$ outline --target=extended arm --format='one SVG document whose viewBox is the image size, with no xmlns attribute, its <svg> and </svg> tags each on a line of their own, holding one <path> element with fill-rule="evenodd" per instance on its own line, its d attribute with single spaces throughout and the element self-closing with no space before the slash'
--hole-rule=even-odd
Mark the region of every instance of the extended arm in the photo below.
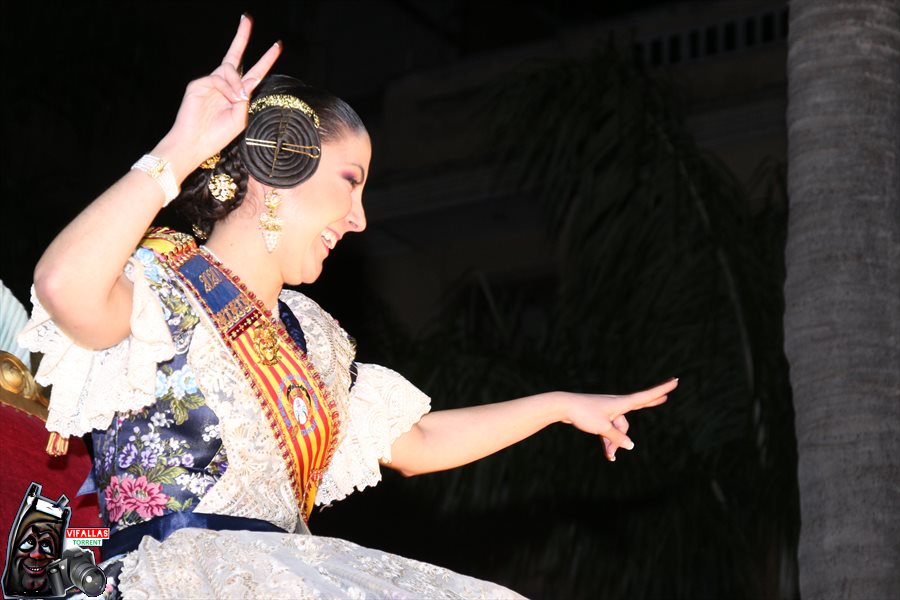
<svg viewBox="0 0 900 600">
<path fill-rule="evenodd" d="M 428 413 L 408 432 L 398 438 L 391 447 L 392 460 L 388 465 L 408 476 L 448 469 L 480 459 L 526 438 L 552 423 L 561 422 L 570 423 L 580 430 L 603 437 L 608 460 L 615 460 L 615 451 L 619 448 L 631 449 L 635 446 L 627 436 L 628 424 L 625 414 L 630 411 L 662 404 L 678 383 L 675 378 L 653 388 L 625 396 L 614 396 L 552 392 L 499 403 Z"/>
<path fill-rule="evenodd" d="M 36 294 L 59 327 L 80 345 L 92 348 L 109 347 L 130 334 L 131 284 L 122 274 L 124 265 L 163 204 L 164 194 L 156 182 L 143 172 L 130 171 L 101 195 L 56 237 L 37 264 L 34 276 Z M 229 143 L 245 126 L 247 115 L 247 96 L 275 61 L 280 51 L 280 45 L 273 46 L 242 79 L 236 70 L 250 35 L 251 19 L 242 18 L 238 31 L 221 65 L 210 75 L 190 83 L 172 129 L 152 151 L 151 155 L 168 160 L 178 184 L 207 157 Z"/>
</svg>

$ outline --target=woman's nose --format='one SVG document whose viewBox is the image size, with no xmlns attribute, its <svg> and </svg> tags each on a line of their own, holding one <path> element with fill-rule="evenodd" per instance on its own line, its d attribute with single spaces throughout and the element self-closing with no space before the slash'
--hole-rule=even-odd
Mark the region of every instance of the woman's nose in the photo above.
<svg viewBox="0 0 900 600">
<path fill-rule="evenodd" d="M 353 206 L 347 217 L 347 221 L 350 227 L 350 230 L 357 232 L 361 232 L 366 229 L 367 222 L 361 199 L 354 200 Z"/>
</svg>

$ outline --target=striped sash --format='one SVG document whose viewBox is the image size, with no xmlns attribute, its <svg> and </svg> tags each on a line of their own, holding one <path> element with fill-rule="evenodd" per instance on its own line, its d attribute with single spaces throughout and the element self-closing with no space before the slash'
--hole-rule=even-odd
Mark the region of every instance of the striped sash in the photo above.
<svg viewBox="0 0 900 600">
<path fill-rule="evenodd" d="M 277 442 L 288 471 L 301 515 L 307 520 L 312 509 L 318 484 L 335 450 L 340 418 L 336 405 L 312 364 L 279 322 L 274 322 L 262 304 L 243 284 L 215 259 L 198 248 L 191 237 L 171 230 L 156 229 L 149 232 L 142 245 L 152 250 L 170 267 L 205 310 L 223 341 L 239 364 L 246 380 L 253 390 Z"/>
</svg>

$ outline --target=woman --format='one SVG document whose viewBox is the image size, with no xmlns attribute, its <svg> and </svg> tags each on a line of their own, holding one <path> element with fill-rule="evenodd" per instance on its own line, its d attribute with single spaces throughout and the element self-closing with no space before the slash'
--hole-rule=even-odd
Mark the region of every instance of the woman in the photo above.
<svg viewBox="0 0 900 600">
<path fill-rule="evenodd" d="M 264 78 L 282 50 L 276 43 L 243 76 L 238 70 L 252 27 L 245 16 L 221 65 L 210 75 L 190 83 L 172 128 L 154 149 L 62 231 L 43 255 L 35 271 L 35 312 L 22 340 L 45 355 L 38 378 L 55 386 L 48 428 L 63 435 L 93 434 L 94 480 L 113 537 L 104 547 L 111 591 L 132 597 L 181 596 L 511 596 L 509 590 L 428 565 L 334 539 L 308 535 L 305 523 L 314 504 L 327 504 L 380 480 L 379 462 L 410 476 L 460 466 L 508 446 L 560 420 L 603 438 L 609 461 L 619 448 L 631 449 L 626 412 L 662 403 L 678 383 L 674 379 L 644 392 L 620 397 L 556 392 L 458 410 L 429 412 L 428 398 L 392 370 L 353 362 L 353 345 L 334 320 L 309 298 L 281 287 L 316 281 L 326 258 L 345 235 L 366 229 L 362 199 L 371 153 L 369 137 L 356 114 L 339 100 L 283 76 Z M 166 230 L 145 231 L 160 208 L 176 197 L 205 245 L 198 247 L 190 236 Z"/>
</svg>

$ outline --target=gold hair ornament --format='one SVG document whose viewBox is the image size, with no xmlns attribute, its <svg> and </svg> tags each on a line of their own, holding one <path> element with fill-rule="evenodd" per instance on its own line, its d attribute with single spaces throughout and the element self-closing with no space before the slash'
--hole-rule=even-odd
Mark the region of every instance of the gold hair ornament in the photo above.
<svg viewBox="0 0 900 600">
<path fill-rule="evenodd" d="M 237 190 L 237 186 L 233 178 L 226 173 L 220 173 L 211 177 L 208 184 L 208 188 L 213 197 L 217 199 L 221 204 L 234 198 Z"/>
<path fill-rule="evenodd" d="M 249 110 L 249 114 L 254 114 L 267 108 L 275 107 L 286 108 L 297 110 L 303 113 L 312 120 L 316 128 L 319 128 L 320 124 L 319 118 L 315 111 L 305 102 L 294 96 L 285 94 L 274 94 L 255 99 L 250 105 Z"/>
<path fill-rule="evenodd" d="M 216 152 L 215 154 L 208 158 L 202 163 L 200 165 L 200 169 L 210 170 L 214 168 L 219 162 L 221 158 L 220 153 Z"/>
<path fill-rule="evenodd" d="M 262 230 L 267 250 L 270 254 L 276 249 L 282 234 L 282 219 L 277 216 L 276 212 L 281 202 L 281 200 L 276 190 L 272 189 L 265 195 L 265 204 L 267 211 L 261 214 L 259 220 L 259 228 Z"/>
<path fill-rule="evenodd" d="M 206 240 L 208 237 L 206 233 L 196 224 L 192 224 L 191 227 L 192 231 L 197 238 L 201 240 Z"/>
</svg>

